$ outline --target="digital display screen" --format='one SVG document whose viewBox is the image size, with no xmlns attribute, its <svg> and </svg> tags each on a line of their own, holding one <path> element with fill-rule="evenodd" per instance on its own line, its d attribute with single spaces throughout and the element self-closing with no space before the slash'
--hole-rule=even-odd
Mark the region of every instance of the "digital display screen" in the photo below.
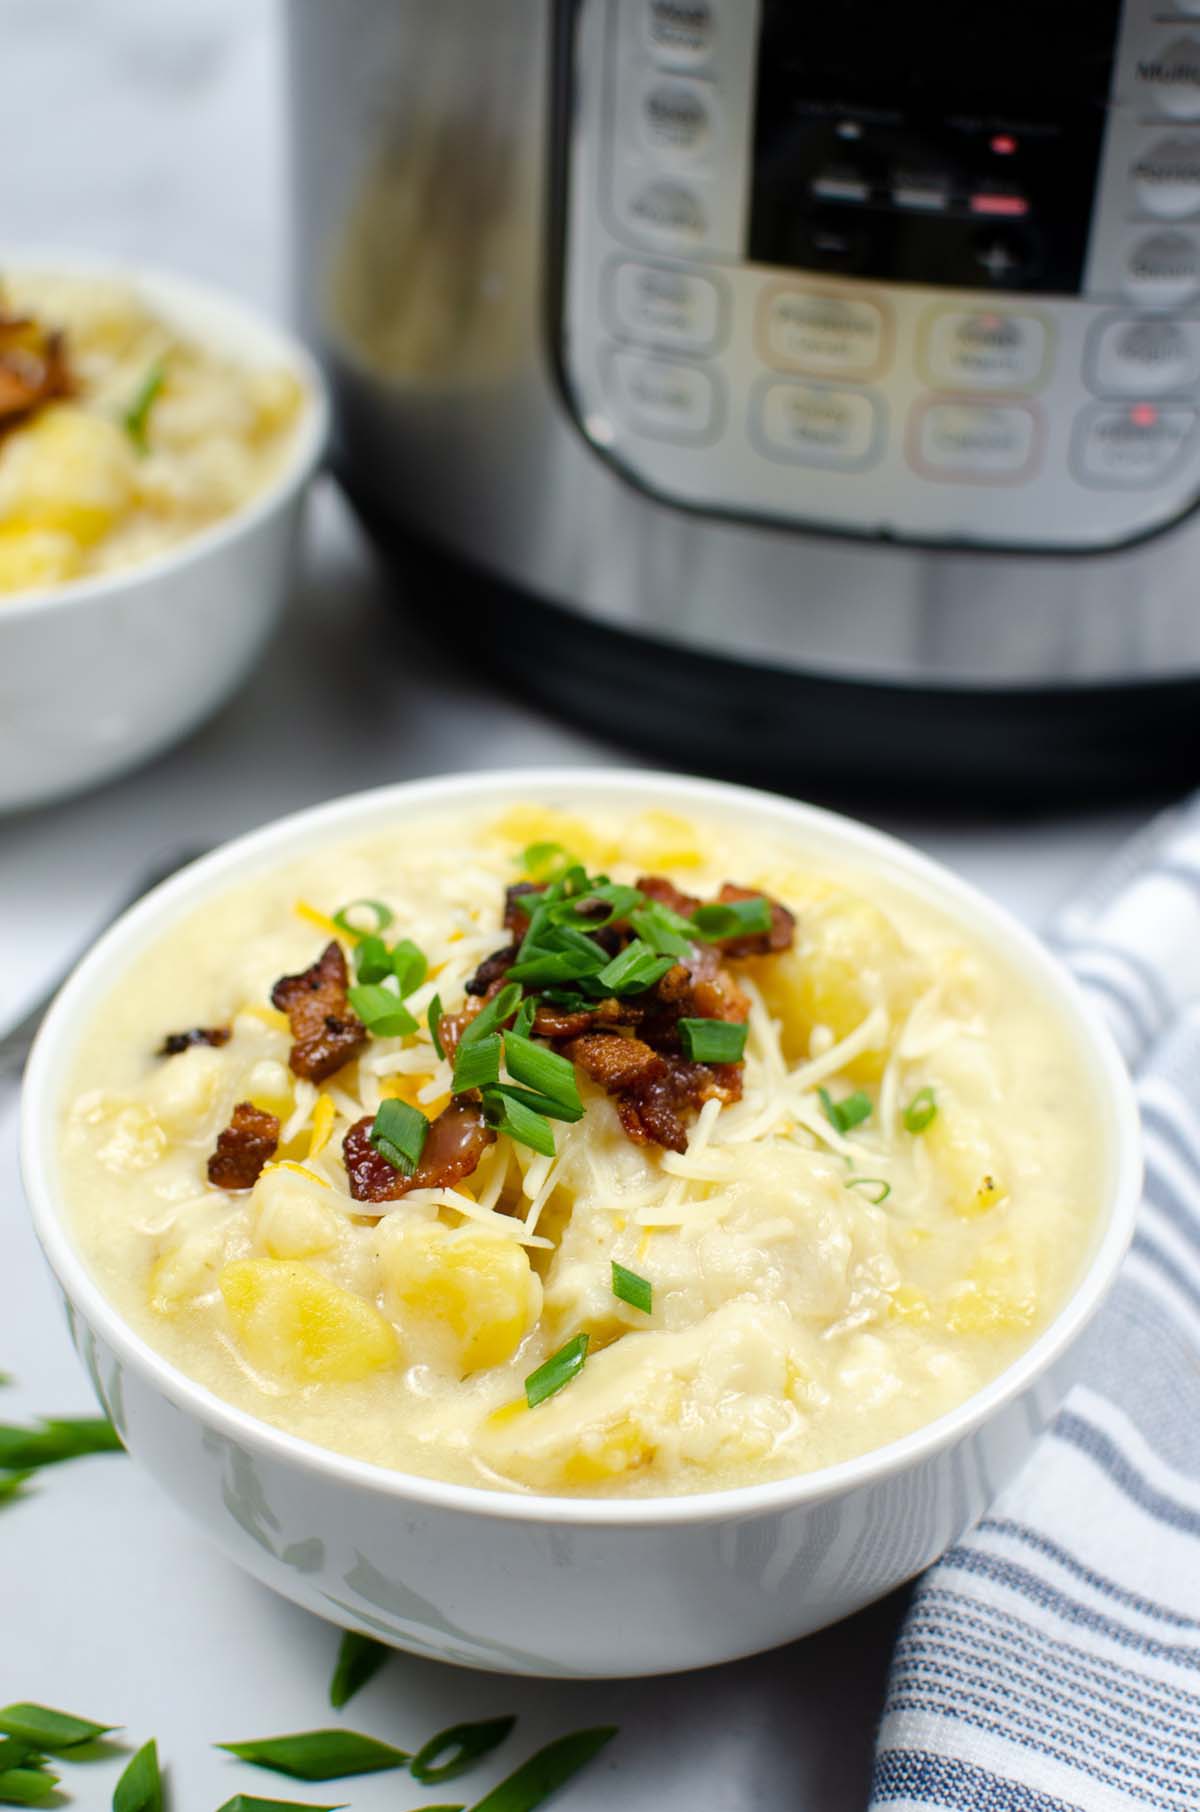
<svg viewBox="0 0 1200 1812">
<path fill-rule="evenodd" d="M 877 0 L 839 0 L 822 8 L 798 7 L 793 0 L 763 0 L 758 62 L 748 255 L 754 262 L 901 282 L 1073 294 L 1081 285 L 1120 11 L 1119 0 L 1024 0 L 985 12 L 934 5 L 880 6 Z"/>
</svg>

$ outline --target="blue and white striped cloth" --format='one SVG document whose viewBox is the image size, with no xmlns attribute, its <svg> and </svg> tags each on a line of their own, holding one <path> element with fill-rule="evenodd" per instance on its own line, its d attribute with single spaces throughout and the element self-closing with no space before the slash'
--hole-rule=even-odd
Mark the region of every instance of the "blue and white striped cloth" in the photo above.
<svg viewBox="0 0 1200 1812">
<path fill-rule="evenodd" d="M 871 1812 L 1125 1812 L 1131 1808 L 1200 1812 L 1200 797 L 1157 821 L 1055 922 L 1051 939 L 1103 1008 L 1136 1078 L 1146 1137 L 1147 1183 L 1138 1231 L 1123 1274 L 1089 1336 L 1085 1375 L 1023 1471 L 977 1527 L 920 1580 L 896 1645 L 877 1747 Z"/>
</svg>

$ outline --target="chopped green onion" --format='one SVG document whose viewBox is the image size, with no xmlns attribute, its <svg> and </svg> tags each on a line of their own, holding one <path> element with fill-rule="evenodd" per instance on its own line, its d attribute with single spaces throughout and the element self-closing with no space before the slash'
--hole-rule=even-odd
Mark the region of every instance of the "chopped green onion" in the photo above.
<svg viewBox="0 0 1200 1812">
<path fill-rule="evenodd" d="M 599 972 L 596 978 L 598 984 L 611 994 L 643 992 L 674 966 L 673 956 L 657 956 L 652 949 L 639 938 L 635 938 Z"/>
<path fill-rule="evenodd" d="M 34 1703 L 15 1703 L 0 1709 L 0 1733 L 35 1744 L 38 1750 L 58 1754 L 102 1737 L 120 1726 L 104 1725 Z"/>
<path fill-rule="evenodd" d="M 677 1022 L 686 1055 L 694 1061 L 708 1063 L 736 1063 L 742 1060 L 748 1033 L 748 1026 L 742 1023 L 702 1018 L 682 1018 Z"/>
<path fill-rule="evenodd" d="M 504 1716 L 488 1720 L 454 1725 L 432 1737 L 413 1757 L 410 1764 L 410 1772 L 417 1781 L 424 1785 L 440 1784 L 458 1776 L 504 1741 L 516 1724 L 516 1716 Z M 438 1758 L 448 1753 L 448 1759 L 439 1763 Z"/>
<path fill-rule="evenodd" d="M 884 1179 L 861 1176 L 846 1180 L 845 1186 L 863 1193 L 876 1205 L 882 1203 L 891 1193 L 891 1184 Z"/>
<path fill-rule="evenodd" d="M 390 907 L 378 900 L 365 898 L 351 901 L 332 915 L 333 923 L 352 937 L 359 938 L 370 933 L 379 934 L 392 924 L 395 916 Z M 371 922 L 366 925 L 352 922 L 350 915 L 356 911 L 369 914 Z"/>
<path fill-rule="evenodd" d="M 612 1276 L 612 1292 L 619 1299 L 646 1314 L 652 1313 L 652 1285 L 650 1281 L 622 1266 L 614 1260 L 611 1264 Z"/>
<path fill-rule="evenodd" d="M 378 984 L 364 984 L 347 988 L 347 998 L 352 1009 L 374 1037 L 384 1037 L 404 1035 L 417 1030 L 417 1021 L 393 990 Z"/>
<path fill-rule="evenodd" d="M 308 1802 L 283 1801 L 238 1793 L 224 1803 L 216 1812 L 346 1812 L 345 1802 L 335 1806 L 325 1805 L 318 1806 Z"/>
<path fill-rule="evenodd" d="M 708 941 L 721 941 L 737 936 L 768 932 L 771 927 L 771 912 L 767 900 L 760 895 L 750 899 L 700 905 L 691 916 L 692 924 L 701 937 Z"/>
<path fill-rule="evenodd" d="M 637 888 L 627 885 L 598 881 L 576 896 L 551 904 L 547 914 L 550 924 L 571 926 L 586 931 L 593 931 L 625 918 L 645 898 Z"/>
<path fill-rule="evenodd" d="M 517 1092 L 507 1087 L 490 1087 L 483 1092 L 484 1113 L 490 1126 L 545 1156 L 553 1157 L 556 1153 L 553 1131 L 545 1116 L 522 1100 Z"/>
<path fill-rule="evenodd" d="M 58 1785 L 59 1777 L 41 1767 L 30 1766 L 26 1767 L 16 1767 L 0 1772 L 0 1804 L 5 1805 L 27 1806 L 39 1804 L 48 1798 Z"/>
<path fill-rule="evenodd" d="M 419 1164 L 430 1124 L 425 1115 L 405 1101 L 392 1096 L 382 1102 L 375 1116 L 369 1135 L 370 1142 L 392 1167 L 410 1177 Z"/>
<path fill-rule="evenodd" d="M 518 1037 L 528 1038 L 531 1033 L 537 1009 L 536 999 L 532 996 L 528 996 L 522 1002 L 512 1027 L 512 1033 Z"/>
<path fill-rule="evenodd" d="M 122 1444 L 114 1427 L 105 1418 L 50 1419 L 33 1428 L 0 1424 L 0 1469 L 31 1469 L 96 1453 L 122 1451 Z M 0 1731 L 6 1730 L 0 1713 Z"/>
<path fill-rule="evenodd" d="M 459 1048 L 479 1041 L 496 1031 L 518 1010 L 523 990 L 513 982 L 502 988 L 467 1024 L 460 1037 Z"/>
<path fill-rule="evenodd" d="M 511 1030 L 504 1040 L 505 1061 L 510 1076 L 516 1081 L 547 1097 L 573 1113 L 582 1110 L 574 1064 L 568 1058 Z"/>
<path fill-rule="evenodd" d="M 337 1727 L 247 1742 L 215 1745 L 247 1763 L 307 1781 L 324 1781 L 399 1768 L 409 1761 L 409 1753 L 368 1736 Z"/>
<path fill-rule="evenodd" d="M 522 1103 L 536 1114 L 548 1119 L 556 1119 L 572 1124 L 583 1118 L 585 1110 L 582 1101 L 569 1105 L 533 1090 L 508 1082 L 499 1086 L 507 1101 Z"/>
<path fill-rule="evenodd" d="M 691 954 L 696 934 L 695 929 L 689 921 L 659 902 L 648 901 L 630 913 L 629 921 L 636 934 L 657 953 L 684 956 Z"/>
<path fill-rule="evenodd" d="M 383 939 L 374 934 L 369 934 L 361 938 L 354 952 L 355 971 L 359 982 L 369 984 L 380 983 L 393 974 L 391 954 Z"/>
<path fill-rule="evenodd" d="M 159 359 L 149 368 L 123 416 L 122 425 L 140 455 L 149 451 L 147 434 L 150 412 L 165 383 L 165 360 Z"/>
<path fill-rule="evenodd" d="M 428 972 L 428 963 L 424 954 L 412 940 L 406 938 L 398 941 L 392 948 L 390 954 L 392 971 L 397 979 L 400 994 L 402 998 L 413 992 L 425 979 Z"/>
<path fill-rule="evenodd" d="M 516 859 L 524 875 L 534 880 L 547 880 L 557 878 L 573 865 L 574 859 L 561 844 L 553 841 L 542 841 L 529 844 Z"/>
<path fill-rule="evenodd" d="M 44 1758 L 36 1745 L 28 1741 L 6 1736 L 0 1738 L 0 1772 L 26 1765 L 40 1768 Z"/>
<path fill-rule="evenodd" d="M 22 1488 L 35 1473 L 32 1467 L 15 1471 L 0 1473 L 0 1504 L 19 1495 Z"/>
<path fill-rule="evenodd" d="M 354 1631 L 347 1631 L 342 1635 L 336 1663 L 329 1690 L 330 1704 L 335 1709 L 342 1709 L 353 1696 L 371 1680 L 395 1651 L 374 1639 Z"/>
<path fill-rule="evenodd" d="M 902 1119 L 906 1130 L 915 1135 L 924 1132 L 935 1117 L 938 1111 L 934 1089 L 927 1085 L 915 1095 L 903 1111 Z"/>
<path fill-rule="evenodd" d="M 501 1040 L 499 1032 L 493 1032 L 471 1043 L 461 1043 L 457 1051 L 452 1084 L 453 1093 L 458 1093 L 495 1084 L 499 1079 Z"/>
<path fill-rule="evenodd" d="M 837 1132 L 845 1134 L 868 1118 L 872 1110 L 871 1099 L 862 1091 L 857 1091 L 835 1103 L 825 1088 L 819 1088 L 818 1093 L 826 1117 Z"/>
<path fill-rule="evenodd" d="M 430 1002 L 427 1014 L 427 1022 L 434 1048 L 439 1059 L 444 1059 L 446 1054 L 440 1035 L 440 1026 L 443 1016 L 443 1009 L 439 994 L 435 994 Z"/>
<path fill-rule="evenodd" d="M 535 934 L 533 927 L 521 946 L 517 961 L 507 972 L 513 982 L 521 982 L 534 987 L 551 986 L 596 975 L 605 968 L 609 960 L 605 950 L 573 926 L 548 926 Z"/>
<path fill-rule="evenodd" d="M 525 1392 L 528 1408 L 533 1409 L 565 1386 L 585 1365 L 590 1336 L 585 1332 L 571 1338 L 525 1380 Z"/>
<path fill-rule="evenodd" d="M 545 1746 L 477 1802 L 471 1812 L 532 1812 L 589 1762 L 616 1733 L 616 1727 L 598 1727 L 572 1733 Z"/>
<path fill-rule="evenodd" d="M 136 1752 L 121 1775 L 114 1791 L 112 1803 L 113 1812 L 163 1812 L 163 1793 L 155 1740 L 151 1739 Z"/>
</svg>

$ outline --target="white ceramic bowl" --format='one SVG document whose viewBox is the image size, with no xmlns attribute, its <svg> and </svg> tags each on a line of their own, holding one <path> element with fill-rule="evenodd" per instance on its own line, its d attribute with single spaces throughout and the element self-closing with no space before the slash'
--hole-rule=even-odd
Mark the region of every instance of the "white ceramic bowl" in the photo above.
<svg viewBox="0 0 1200 1812">
<path fill-rule="evenodd" d="M 316 365 L 299 342 L 243 302 L 166 272 L 50 250 L 0 254 L 0 272 L 30 271 L 111 278 L 127 284 L 160 315 L 211 348 L 248 363 L 287 368 L 301 380 L 308 399 L 279 473 L 245 507 L 143 563 L 105 575 L 0 599 L 0 812 L 35 805 L 92 786 L 142 761 L 198 724 L 224 701 L 258 658 L 286 600 L 306 487 L 324 446 L 328 413 L 324 384 Z"/>
<path fill-rule="evenodd" d="M 133 1454 L 226 1552 L 261 1579 L 318 1614 L 406 1649 L 475 1667 L 564 1677 L 642 1674 L 707 1665 L 787 1641 L 854 1611 L 920 1571 L 958 1538 L 1025 1458 L 1074 1377 L 1079 1335 L 1110 1287 L 1130 1236 L 1141 1181 L 1137 1117 L 1130 1084 L 1108 1034 L 1065 972 L 1033 936 L 971 888 L 899 843 L 837 816 L 740 787 L 634 772 L 558 770 L 469 775 L 397 785 L 321 806 L 242 838 L 175 876 L 124 916 L 80 965 L 49 1012 L 29 1063 L 23 1105 L 22 1166 L 38 1234 L 61 1286 L 74 1339 L 100 1396 Z M 253 1419 L 184 1376 L 132 1331 L 101 1293 L 75 1245 L 59 1189 L 56 1146 L 69 1070 L 80 1032 L 136 954 L 213 894 L 321 843 L 374 833 L 413 814 L 530 799 L 563 803 L 649 804 L 735 816 L 740 826 L 789 833 L 837 858 L 872 862 L 967 921 L 1066 1017 L 1108 1146 L 1096 1237 L 1077 1287 L 1052 1323 L 1012 1367 L 950 1414 L 878 1451 L 803 1477 L 703 1495 L 626 1501 L 511 1495 L 409 1476 L 331 1453 Z"/>
</svg>

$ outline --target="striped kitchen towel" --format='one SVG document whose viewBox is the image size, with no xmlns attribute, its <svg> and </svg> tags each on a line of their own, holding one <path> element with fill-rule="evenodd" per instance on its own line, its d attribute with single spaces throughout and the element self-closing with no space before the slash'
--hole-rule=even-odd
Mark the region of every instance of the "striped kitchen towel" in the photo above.
<svg viewBox="0 0 1200 1812">
<path fill-rule="evenodd" d="M 930 1812 L 1117 1812 L 1144 1807 L 1200 1812 L 1200 797 L 1157 821 L 1057 918 L 1050 938 L 1102 1007 L 1136 1078 L 1146 1140 L 1147 1187 L 1133 1248 L 1112 1297 L 1089 1332 L 1084 1376 L 1028 1464 L 979 1525 L 923 1577 L 915 1591 L 895 1649 L 877 1748 L 871 1807 Z"/>
</svg>

